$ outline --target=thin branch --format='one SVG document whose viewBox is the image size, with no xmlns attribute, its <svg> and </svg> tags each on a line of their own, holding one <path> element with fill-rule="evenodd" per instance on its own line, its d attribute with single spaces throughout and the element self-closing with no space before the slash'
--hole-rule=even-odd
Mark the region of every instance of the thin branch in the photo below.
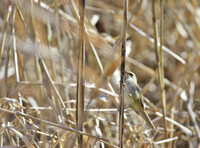
<svg viewBox="0 0 200 148">
<path fill-rule="evenodd" d="M 166 140 L 168 136 L 167 135 L 167 125 L 165 117 L 166 115 L 166 97 L 165 90 L 164 75 L 164 67 L 163 60 L 164 62 L 163 57 L 163 48 L 162 50 L 163 42 L 163 4 L 164 6 L 163 2 L 164 4 L 163 0 L 160 0 L 160 48 L 159 63 L 159 65 L 161 66 L 157 67 L 161 69 L 159 70 L 161 75 L 160 78 L 161 78 L 160 80 L 161 96 L 162 100 L 163 118 L 164 123 L 165 135 Z"/>
<path fill-rule="evenodd" d="M 123 7 L 124 15 L 123 19 L 122 34 L 122 41 L 121 58 L 121 72 L 120 89 L 120 104 L 119 121 L 120 119 L 119 124 L 119 142 L 120 148 L 123 148 L 123 144 L 124 128 L 124 83 L 125 67 L 125 63 L 126 47 L 126 39 L 127 23 L 128 6 L 128 0 L 124 0 L 123 3 Z"/>
<path fill-rule="evenodd" d="M 13 39 L 12 37 L 13 43 L 13 60 L 14 64 L 15 74 L 16 83 L 18 83 L 20 81 L 19 76 L 18 61 L 17 52 L 16 41 L 15 30 L 14 26 L 14 22 L 13 20 L 12 34 Z"/>
<path fill-rule="evenodd" d="M 77 90 L 76 113 L 76 130 L 81 131 L 83 130 L 84 114 L 84 89 L 85 85 L 84 80 L 85 56 L 85 31 L 84 26 L 85 28 L 84 22 L 85 0 L 79 0 L 79 14 L 80 18 L 79 23 L 80 30 L 79 31 L 79 41 L 80 45 L 78 61 L 78 65 L 77 82 Z M 83 138 L 81 134 L 79 134 L 78 137 L 78 148 L 82 148 L 83 146 Z"/>
<path fill-rule="evenodd" d="M 12 7 L 10 4 L 7 9 L 7 11 L 4 23 L 4 27 L 2 33 L 3 31 L 3 38 L 2 36 L 1 40 L 0 44 L 1 42 L 0 55 L 0 64 L 1 66 L 2 58 L 3 54 L 6 40 L 7 33 L 7 29 L 9 25 L 7 24 L 10 22 L 8 22 L 10 18 L 12 9 Z"/>
<path fill-rule="evenodd" d="M 10 19 L 13 19 L 13 16 L 15 8 L 14 5 L 10 5 L 9 7 L 8 5 L 8 11 L 5 24 L 6 26 L 3 27 L 5 28 L 2 40 L 1 44 L 2 43 L 1 47 L 0 56 L 0 66 L 3 59 L 2 56 L 5 46 L 6 37 L 8 28 L 10 26 L 9 24 L 12 20 Z M 11 42 L 11 38 L 9 38 L 8 41 L 9 42 L 8 45 L 9 45 L 6 51 L 5 64 L 4 79 L 4 86 L 2 92 L 2 96 L 6 97 L 7 95 L 7 87 L 8 71 L 9 57 L 9 53 L 12 47 Z"/>
<path fill-rule="evenodd" d="M 152 143 L 156 144 L 161 144 L 170 142 L 178 139 L 177 135 L 176 137 L 171 138 L 159 141 L 155 142 Z"/>
<path fill-rule="evenodd" d="M 164 88 L 164 84 L 163 79 L 164 79 L 162 75 L 162 69 L 160 64 L 160 60 L 162 60 L 162 58 L 160 58 L 160 56 L 158 46 L 158 37 L 157 30 L 158 32 L 157 27 L 156 20 L 155 5 L 155 0 L 152 0 L 152 19 L 153 23 L 154 37 L 155 50 L 157 63 L 158 73 L 158 78 L 159 82 L 160 92 L 162 103 L 163 120 L 163 124 L 165 133 L 165 139 L 167 139 L 167 130 L 165 117 L 166 115 L 166 102 Z M 161 47 L 162 49 L 162 44 Z"/>
<path fill-rule="evenodd" d="M 193 123 L 194 127 L 195 128 L 198 139 L 198 143 L 200 143 L 200 130 L 198 122 L 197 123 L 195 112 L 193 111 L 193 107 L 192 107 L 193 105 L 194 97 L 195 85 L 194 81 L 191 81 L 190 83 L 190 87 L 189 94 L 190 92 L 188 99 L 185 101 L 187 105 L 187 109 L 189 113 L 191 119 Z"/>
</svg>

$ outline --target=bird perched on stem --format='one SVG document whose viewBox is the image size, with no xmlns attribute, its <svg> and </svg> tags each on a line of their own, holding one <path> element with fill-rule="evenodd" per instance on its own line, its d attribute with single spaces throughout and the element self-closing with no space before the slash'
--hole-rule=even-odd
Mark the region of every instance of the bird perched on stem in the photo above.
<svg viewBox="0 0 200 148">
<path fill-rule="evenodd" d="M 137 80 L 136 75 L 132 72 L 126 72 L 125 75 L 125 81 L 124 92 L 125 104 L 132 108 L 138 113 L 141 115 L 148 125 L 149 126 L 154 129 L 155 129 L 155 127 L 151 120 L 145 111 L 144 107 L 143 98 L 143 94 L 142 96 L 141 91 L 137 83 Z"/>
</svg>

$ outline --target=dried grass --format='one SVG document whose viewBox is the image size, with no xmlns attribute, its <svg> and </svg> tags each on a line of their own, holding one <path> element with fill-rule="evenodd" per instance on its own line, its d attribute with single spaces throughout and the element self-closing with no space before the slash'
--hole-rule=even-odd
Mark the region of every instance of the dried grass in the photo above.
<svg viewBox="0 0 200 148">
<path fill-rule="evenodd" d="M 1 125 L 0 134 L 0 146 L 19 147 L 78 147 L 77 134 L 83 135 L 83 147 L 119 147 L 119 102 L 120 60 L 121 53 L 123 14 L 123 3 L 119 0 L 86 0 L 85 17 L 85 59 L 85 90 L 83 131 L 76 130 L 76 108 L 78 55 L 80 47 L 79 36 L 79 21 L 78 0 L 62 0 L 58 1 L 48 0 L 39 1 L 33 0 L 0 0 L 0 106 Z M 200 147 L 200 51 L 200 4 L 199 0 L 164 1 L 163 10 L 163 51 L 164 77 L 159 79 L 165 83 L 166 103 L 161 101 L 158 70 L 154 42 L 155 37 L 153 27 L 151 8 L 153 1 L 139 0 L 129 0 L 126 48 L 126 70 L 132 70 L 136 75 L 140 86 L 145 97 L 146 109 L 157 130 L 150 129 L 141 117 L 136 114 L 131 108 L 124 109 L 124 130 L 123 143 L 124 147 L 186 147 Z M 160 17 L 161 13 L 159 1 L 155 1 L 156 22 L 158 26 L 158 48 L 160 45 L 159 41 L 160 35 Z M 166 108 L 166 118 L 163 117 L 163 102 Z M 165 127 L 162 120 L 166 121 Z"/>
</svg>

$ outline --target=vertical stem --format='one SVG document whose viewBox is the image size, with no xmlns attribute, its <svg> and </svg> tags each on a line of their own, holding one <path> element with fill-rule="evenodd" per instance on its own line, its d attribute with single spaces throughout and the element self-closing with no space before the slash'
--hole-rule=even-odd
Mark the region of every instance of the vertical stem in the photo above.
<svg viewBox="0 0 200 148">
<path fill-rule="evenodd" d="M 4 50 L 6 39 L 7 33 L 7 29 L 9 25 L 7 24 L 10 22 L 8 22 L 10 18 L 11 14 L 12 7 L 10 4 L 7 8 L 7 13 L 5 17 L 4 25 L 3 29 L 2 33 L 3 31 L 3 35 L 1 39 L 1 40 L 0 44 L 1 42 L 0 53 L 0 64 L 1 66 L 2 59 L 4 58 L 2 58 Z"/>
<path fill-rule="evenodd" d="M 173 138 L 174 134 L 174 129 L 175 131 L 174 126 L 174 124 L 170 123 L 170 129 L 171 129 L 170 133 L 169 138 Z M 171 112 L 171 117 L 170 117 L 173 121 L 174 119 L 174 117 L 175 107 L 172 107 Z M 169 144 L 169 147 L 173 147 L 173 143 L 175 142 L 171 141 Z"/>
<path fill-rule="evenodd" d="M 7 88 L 9 88 L 7 86 L 8 72 L 9 56 L 9 53 L 11 48 L 10 44 L 6 51 L 5 66 L 4 79 L 3 83 L 4 82 L 2 93 L 2 96 L 5 97 L 7 96 L 7 92 L 8 92 Z"/>
<path fill-rule="evenodd" d="M 122 42 L 121 59 L 121 72 L 120 89 L 120 112 L 119 117 L 120 115 L 119 120 L 120 120 L 119 123 L 119 140 L 120 148 L 123 148 L 123 138 L 124 134 L 123 136 L 124 128 L 124 90 L 123 92 L 124 88 L 124 81 L 125 67 L 125 63 L 126 47 L 126 38 L 127 22 L 128 5 L 128 0 L 123 0 L 123 5 L 124 15 L 123 19 L 122 34 Z"/>
<path fill-rule="evenodd" d="M 167 125 L 165 117 L 166 115 L 166 97 L 165 90 L 164 75 L 164 70 L 163 55 L 163 48 L 162 50 L 163 42 L 163 0 L 160 0 L 160 13 L 161 11 L 160 18 L 160 59 L 159 63 L 160 61 L 161 75 L 161 93 L 162 101 L 163 115 L 164 119 L 163 117 L 164 126 L 165 136 L 166 140 L 168 138 L 167 133 Z"/>
<path fill-rule="evenodd" d="M 84 16 L 85 4 L 85 0 L 79 0 L 79 14 L 80 18 L 79 25 L 80 28 L 79 33 L 79 39 L 80 45 L 78 61 L 78 65 L 77 82 L 77 92 L 76 109 L 76 128 L 78 131 L 82 131 L 83 129 L 84 110 L 84 75 L 85 57 L 85 39 L 84 22 Z M 83 146 L 82 144 L 83 138 L 81 134 L 78 134 L 78 148 L 82 148 Z"/>
<path fill-rule="evenodd" d="M 164 78 L 164 68 L 163 65 L 164 67 L 163 62 L 163 52 L 162 48 L 163 44 L 163 0 L 160 0 L 160 48 L 159 46 L 160 50 L 160 62 L 161 70 L 162 78 Z"/>
<path fill-rule="evenodd" d="M 162 103 L 163 121 L 165 136 L 166 140 L 167 138 L 167 127 L 165 118 L 166 114 L 166 98 L 165 93 L 164 76 L 163 59 L 163 52 L 162 48 L 163 42 L 163 1 L 161 0 L 160 3 L 160 8 L 161 12 L 160 17 L 160 46 L 158 49 L 158 41 L 157 26 L 156 21 L 155 4 L 155 0 L 152 0 L 152 17 L 154 33 L 155 46 L 156 52 L 156 56 L 158 71 L 160 92 L 161 99 Z M 160 48 L 160 52 L 159 50 Z"/>
<path fill-rule="evenodd" d="M 8 11 L 6 15 L 6 21 L 4 25 L 5 25 L 4 28 L 5 30 L 3 32 L 2 43 L 1 41 L 2 45 L 1 43 L 0 58 L 0 66 L 3 59 L 2 57 L 5 46 L 7 32 L 9 27 L 11 26 L 12 28 L 11 24 L 10 26 L 9 24 L 13 18 L 14 13 L 15 9 L 14 5 L 9 5 L 8 7 Z M 11 43 L 11 39 L 9 37 L 8 42 L 7 44 L 9 45 L 6 51 L 5 65 L 4 80 L 3 79 L 4 84 L 2 92 L 2 96 L 5 97 L 7 96 L 7 90 L 8 92 L 7 87 L 8 71 L 9 58 L 9 54 L 12 47 Z"/>
<path fill-rule="evenodd" d="M 16 43 L 15 30 L 14 25 L 12 27 L 13 44 L 13 57 L 14 65 L 15 73 L 15 77 L 17 84 L 20 80 L 19 77 L 18 62 L 17 51 L 16 47 Z M 14 22 L 13 20 L 12 24 L 14 24 Z M 12 19 L 14 20 L 14 18 Z"/>
</svg>

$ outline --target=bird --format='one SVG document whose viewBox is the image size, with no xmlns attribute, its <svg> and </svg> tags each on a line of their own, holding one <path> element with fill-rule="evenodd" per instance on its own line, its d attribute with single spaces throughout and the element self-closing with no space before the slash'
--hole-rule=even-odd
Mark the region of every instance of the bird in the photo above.
<svg viewBox="0 0 200 148">
<path fill-rule="evenodd" d="M 137 82 L 137 78 L 135 74 L 133 72 L 127 71 L 126 70 L 125 75 L 124 92 L 125 104 L 132 108 L 134 110 L 141 115 L 146 122 L 148 126 L 154 129 L 155 129 L 155 127 L 150 118 L 146 112 L 144 106 L 143 95 L 141 94 L 141 90 Z"/>
</svg>

